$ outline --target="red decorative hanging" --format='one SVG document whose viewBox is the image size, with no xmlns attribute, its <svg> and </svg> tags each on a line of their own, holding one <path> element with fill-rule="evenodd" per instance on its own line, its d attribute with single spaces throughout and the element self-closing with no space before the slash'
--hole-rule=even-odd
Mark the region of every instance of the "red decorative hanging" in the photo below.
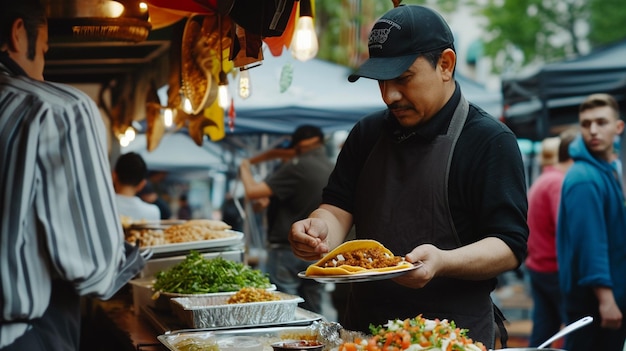
<svg viewBox="0 0 626 351">
<path fill-rule="evenodd" d="M 234 105 L 234 100 L 235 99 L 231 98 L 230 107 L 229 105 L 228 114 L 228 122 L 229 128 L 231 132 L 234 132 L 235 127 L 235 123 L 236 113 Z"/>
<path fill-rule="evenodd" d="M 189 13 L 189 15 L 194 14 L 214 14 L 217 6 L 216 1 L 177 0 L 178 1 L 164 0 L 147 0 L 148 5 L 153 5 L 159 7 L 163 9 L 169 9 L 174 11 L 185 12 Z"/>
</svg>

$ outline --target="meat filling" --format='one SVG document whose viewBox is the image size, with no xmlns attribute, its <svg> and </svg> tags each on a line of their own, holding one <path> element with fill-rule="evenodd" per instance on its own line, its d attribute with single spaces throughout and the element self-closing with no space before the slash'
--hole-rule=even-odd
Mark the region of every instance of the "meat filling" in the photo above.
<svg viewBox="0 0 626 351">
<path fill-rule="evenodd" d="M 342 265 L 346 265 L 362 267 L 368 269 L 372 269 L 390 267 L 399 265 L 397 264 L 403 259 L 398 256 L 392 256 L 380 249 L 376 248 L 371 248 L 367 249 L 360 249 L 339 254 L 335 257 L 325 262 L 324 263 L 323 267 L 328 268 L 333 267 L 337 267 Z"/>
</svg>

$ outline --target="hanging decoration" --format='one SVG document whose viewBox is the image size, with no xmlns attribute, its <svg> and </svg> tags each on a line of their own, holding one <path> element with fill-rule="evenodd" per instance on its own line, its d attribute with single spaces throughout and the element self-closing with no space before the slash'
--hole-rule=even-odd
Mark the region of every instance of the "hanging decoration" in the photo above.
<svg viewBox="0 0 626 351">
<path fill-rule="evenodd" d="M 178 0 L 174 1 L 170 0 L 144 0 L 148 3 L 150 14 L 155 6 L 163 11 L 167 11 L 171 13 L 186 17 L 196 14 L 204 14 L 202 15 L 213 14 L 217 5 L 213 4 L 218 0 L 206 0 L 202 1 L 190 0 Z"/>
<path fill-rule="evenodd" d="M 295 26 L 297 18 L 297 10 L 298 4 L 294 2 L 291 9 L 289 19 L 282 35 L 279 36 L 267 37 L 262 40 L 265 42 L 271 54 L 275 57 L 281 56 L 283 52 L 284 48 L 288 48 L 292 41 L 293 35 L 295 30 Z"/>
<path fill-rule="evenodd" d="M 178 0 L 174 2 L 166 0 L 147 0 L 149 9 L 153 11 L 152 24 L 155 29 L 175 23 L 180 29 L 173 31 L 172 50 L 180 49 L 172 56 L 172 68 L 179 70 L 170 74 L 167 106 L 162 106 L 151 97 L 146 99 L 146 116 L 148 120 L 149 150 L 156 148 L 163 135 L 168 129 L 165 119 L 177 129 L 187 127 L 189 134 L 196 144 L 202 145 L 205 134 L 213 141 L 219 140 L 225 136 L 224 124 L 227 117 L 229 130 L 234 132 L 236 112 L 233 99 L 229 93 L 229 75 L 237 67 L 240 73 L 230 78 L 237 81 L 237 93 L 244 99 L 251 95 L 251 83 L 248 70 L 260 64 L 263 59 L 263 42 L 273 56 L 281 56 L 287 47 L 296 59 L 305 61 L 317 55 L 318 44 L 313 23 L 314 0 Z M 286 91 L 292 83 L 293 67 L 286 64 L 281 73 L 280 92 Z M 180 19 L 185 18 L 184 29 L 180 25 Z"/>
<path fill-rule="evenodd" d="M 279 84 L 279 89 L 280 93 L 284 93 L 291 85 L 293 78 L 293 67 L 289 62 L 282 67 Z"/>
<path fill-rule="evenodd" d="M 249 32 L 259 35 L 264 38 L 280 36 L 284 33 L 292 13 L 293 5 L 297 0 L 218 0 L 218 12 L 223 15 L 227 15 L 236 23 Z"/>
<path fill-rule="evenodd" d="M 189 99 L 189 104 L 185 112 L 195 115 L 200 113 L 203 109 L 211 104 L 217 96 L 216 84 L 211 74 L 211 41 L 218 41 L 214 38 L 210 38 L 210 34 L 205 31 L 203 27 L 207 16 L 203 15 L 194 15 L 187 20 L 183 34 L 181 51 L 182 65 L 181 69 L 182 75 L 182 83 L 181 87 L 184 98 Z"/>
<path fill-rule="evenodd" d="M 262 39 L 260 35 L 248 32 L 242 27 L 234 23 L 233 40 L 230 51 L 230 59 L 236 67 L 243 67 L 263 60 Z"/>
<path fill-rule="evenodd" d="M 165 132 L 166 128 L 162 114 L 162 107 L 157 92 L 156 84 L 154 80 L 151 80 L 149 88 L 146 95 L 146 119 L 147 125 L 146 136 L 147 150 L 152 151 L 157 148 Z"/>
<path fill-rule="evenodd" d="M 235 112 L 234 100 L 235 99 L 231 98 L 230 105 L 228 111 L 228 120 L 229 130 L 232 132 L 234 132 L 235 126 L 236 110 Z"/>
<path fill-rule="evenodd" d="M 208 108 L 204 110 L 204 116 L 203 120 L 212 122 L 199 130 L 203 131 L 207 135 L 211 141 L 219 141 L 225 137 L 224 115 L 224 110 L 215 103 Z"/>
</svg>

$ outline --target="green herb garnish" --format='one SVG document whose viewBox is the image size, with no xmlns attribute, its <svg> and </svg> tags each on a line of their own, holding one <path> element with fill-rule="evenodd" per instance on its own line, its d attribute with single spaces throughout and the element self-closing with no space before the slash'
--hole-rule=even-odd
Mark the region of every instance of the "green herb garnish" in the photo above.
<svg viewBox="0 0 626 351">
<path fill-rule="evenodd" d="M 209 259 L 203 257 L 196 251 L 191 250 L 184 260 L 168 269 L 157 273 L 155 283 L 153 287 L 155 291 L 162 292 L 186 294 L 196 294 L 237 291 L 244 287 L 270 288 L 271 284 L 267 274 L 238 262 L 226 260 L 221 257 Z"/>
</svg>

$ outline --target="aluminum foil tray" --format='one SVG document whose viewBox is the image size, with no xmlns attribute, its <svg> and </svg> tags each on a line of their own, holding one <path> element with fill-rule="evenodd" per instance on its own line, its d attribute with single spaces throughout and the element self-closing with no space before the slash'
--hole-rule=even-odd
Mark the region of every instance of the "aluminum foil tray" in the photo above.
<svg viewBox="0 0 626 351">
<path fill-rule="evenodd" d="M 184 341 L 196 341 L 200 344 L 205 343 L 210 345 L 214 343 L 220 346 L 221 351 L 223 348 L 221 342 L 226 340 L 239 337 L 243 337 L 255 340 L 261 345 L 254 350 L 273 351 L 271 344 L 277 341 L 298 339 L 315 340 L 324 340 L 329 341 L 325 350 L 331 350 L 329 349 L 337 344 L 338 334 L 336 334 L 328 328 L 323 327 L 324 333 L 320 333 L 321 324 L 317 325 L 294 327 L 273 327 L 261 328 L 239 329 L 216 331 L 212 331 L 199 329 L 191 330 L 177 330 L 168 332 L 162 335 L 157 336 L 158 340 L 171 351 L 181 351 L 180 344 Z M 249 350 L 241 346 L 232 350 Z M 324 332 L 333 333 L 327 337 Z"/>
<path fill-rule="evenodd" d="M 129 281 L 132 287 L 134 308 L 137 313 L 144 307 L 150 307 L 165 312 L 171 312 L 172 310 L 171 298 L 194 297 L 229 296 L 236 292 L 225 292 L 201 294 L 184 294 L 163 292 L 156 296 L 153 287 L 155 279 L 154 277 L 144 277 Z M 276 290 L 276 286 L 272 283 L 267 290 L 272 291 Z"/>
<path fill-rule="evenodd" d="M 206 328 L 230 326 L 238 326 L 273 323 L 280 323 L 293 321 L 298 303 L 305 301 L 301 297 L 279 292 L 274 293 L 279 296 L 281 300 L 248 303 L 228 304 L 227 300 L 235 293 L 204 297 L 180 297 L 171 299 L 172 309 L 177 316 L 188 326 L 192 328 Z"/>
<path fill-rule="evenodd" d="M 308 326 L 315 323 L 318 323 L 324 319 L 323 315 L 298 307 L 296 307 L 295 318 L 291 321 L 287 322 L 246 325 L 228 326 L 194 329 L 189 330 L 220 331 L 238 329 L 244 329 L 263 328 L 274 327 L 297 326 Z M 173 330 L 180 330 L 184 328 L 189 328 L 178 317 L 170 313 L 164 313 L 149 307 L 145 307 L 141 309 L 140 313 L 152 326 L 155 330 L 161 333 L 167 333 Z"/>
</svg>

